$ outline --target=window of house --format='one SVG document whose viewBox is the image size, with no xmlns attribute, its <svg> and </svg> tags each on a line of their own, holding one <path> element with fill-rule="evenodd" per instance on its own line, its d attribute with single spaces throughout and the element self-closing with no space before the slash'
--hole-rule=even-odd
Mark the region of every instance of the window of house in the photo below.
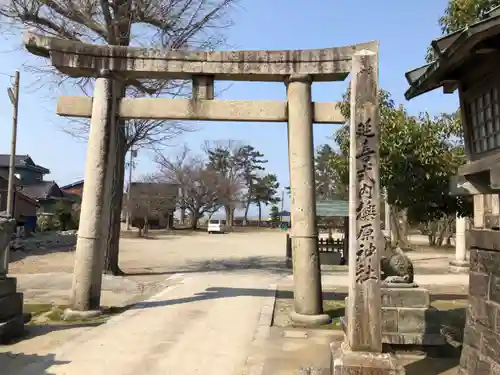
<svg viewBox="0 0 500 375">
<path fill-rule="evenodd" d="M 470 136 L 471 140 L 472 151 L 477 154 L 483 153 L 500 147 L 500 113 L 499 90 L 497 87 L 490 87 L 478 95 L 470 98 L 466 99 L 466 104 L 471 132 Z"/>
</svg>

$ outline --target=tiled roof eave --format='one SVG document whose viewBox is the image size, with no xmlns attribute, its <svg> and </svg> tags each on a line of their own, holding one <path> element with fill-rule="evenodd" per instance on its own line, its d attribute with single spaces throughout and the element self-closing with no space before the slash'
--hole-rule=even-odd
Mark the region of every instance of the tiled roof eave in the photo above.
<svg viewBox="0 0 500 375">
<path fill-rule="evenodd" d="M 451 35 L 453 35 L 454 40 L 445 50 L 441 51 L 436 47 L 441 39 L 432 42 L 433 49 L 437 55 L 435 61 L 410 71 L 405 74 L 410 87 L 405 93 L 405 98 L 409 100 L 417 96 L 440 87 L 446 79 L 446 75 L 454 67 L 462 62 L 461 59 L 457 60 L 456 57 L 460 54 L 472 49 L 477 43 L 494 35 L 500 34 L 500 14 L 498 14 L 469 26 Z M 442 38 L 448 38 L 449 35 Z"/>
</svg>

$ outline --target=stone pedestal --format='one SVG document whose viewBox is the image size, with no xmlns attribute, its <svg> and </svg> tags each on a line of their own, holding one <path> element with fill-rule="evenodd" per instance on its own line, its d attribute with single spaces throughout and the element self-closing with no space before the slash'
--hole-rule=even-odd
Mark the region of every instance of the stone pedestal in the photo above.
<svg viewBox="0 0 500 375">
<path fill-rule="evenodd" d="M 445 340 L 440 331 L 441 327 L 439 311 L 430 306 L 430 300 L 429 291 L 414 284 L 396 284 L 392 285 L 385 285 L 381 288 L 382 300 L 382 342 L 386 344 L 399 345 L 409 345 L 428 346 L 445 345 Z"/>
<path fill-rule="evenodd" d="M 0 213 L 0 344 L 6 343 L 12 339 L 22 334 L 24 329 L 23 300 L 23 294 L 16 292 L 17 283 L 15 278 L 7 277 L 8 268 L 9 243 L 16 224 L 16 220 L 3 213 Z"/>
<path fill-rule="evenodd" d="M 339 348 L 338 343 L 332 343 L 330 348 L 332 356 L 331 363 L 331 375 L 405 375 L 404 367 L 398 364 L 393 356 L 387 353 L 376 353 L 356 351 L 352 351 L 344 341 Z"/>
<path fill-rule="evenodd" d="M 455 273 L 468 273 L 469 271 L 469 262 L 464 260 L 452 260 L 454 261 L 450 261 L 449 266 L 448 268 L 450 272 Z"/>
<path fill-rule="evenodd" d="M 0 344 L 5 344 L 14 338 L 19 336 L 23 333 L 24 329 L 23 300 L 23 293 L 16 293 L 16 279 L 11 277 L 0 277 Z"/>
<path fill-rule="evenodd" d="M 382 331 L 382 344 L 395 345 L 437 346 L 446 344 L 444 336 L 440 332 L 441 326 L 440 315 L 438 310 L 430 306 L 430 295 L 427 289 L 418 287 L 416 284 L 393 284 L 388 287 L 385 283 L 381 289 Z M 341 325 L 345 333 L 347 328 L 347 317 L 341 318 Z M 348 296 L 346 299 L 346 307 L 348 303 Z"/>
</svg>

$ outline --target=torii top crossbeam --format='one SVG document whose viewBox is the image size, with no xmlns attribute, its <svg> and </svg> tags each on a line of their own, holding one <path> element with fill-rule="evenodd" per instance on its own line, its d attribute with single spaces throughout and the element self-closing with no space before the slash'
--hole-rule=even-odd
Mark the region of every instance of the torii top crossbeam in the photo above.
<svg viewBox="0 0 500 375">
<path fill-rule="evenodd" d="M 40 35 L 27 31 L 24 35 L 24 44 L 31 53 L 50 59 L 53 66 L 63 73 L 73 77 L 90 76 L 98 76 L 100 71 L 105 70 L 131 78 L 189 79 L 197 74 L 211 76 L 216 80 L 253 81 L 281 81 L 293 74 L 309 75 L 313 81 L 342 81 L 350 74 L 352 55 L 362 49 L 378 52 L 378 42 L 374 41 L 347 46 L 323 49 L 305 50 L 259 51 L 186 52 L 130 47 L 86 44 Z"/>
</svg>

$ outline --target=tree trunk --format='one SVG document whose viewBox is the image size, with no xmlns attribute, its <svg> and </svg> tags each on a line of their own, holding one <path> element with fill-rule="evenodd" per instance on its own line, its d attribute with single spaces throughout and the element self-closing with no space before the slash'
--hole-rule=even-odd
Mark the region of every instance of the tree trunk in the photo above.
<svg viewBox="0 0 500 375">
<path fill-rule="evenodd" d="M 244 218 L 244 225 L 247 225 L 248 219 L 248 215 L 249 207 L 251 203 L 250 204 L 250 200 L 249 200 L 246 205 L 245 209 Z"/>
<path fill-rule="evenodd" d="M 186 215 L 185 211 L 186 211 L 184 207 L 181 207 L 180 210 L 180 223 L 182 226 L 185 225 L 185 219 Z"/>
<path fill-rule="evenodd" d="M 124 272 L 120 269 L 118 264 L 119 258 L 119 246 L 122 208 L 123 200 L 123 193 L 125 169 L 126 145 L 125 138 L 123 132 L 124 121 L 120 121 L 119 125 L 120 127 L 119 141 L 116 148 L 117 154 L 117 162 L 113 169 L 113 183 L 111 201 L 111 210 L 106 242 L 106 251 L 104 269 L 104 273 L 115 275 L 124 275 Z"/>
<path fill-rule="evenodd" d="M 231 209 L 231 225 L 234 226 L 235 210 L 235 209 L 233 206 Z"/>
<path fill-rule="evenodd" d="M 198 225 L 198 221 L 200 217 L 199 216 L 192 213 L 191 216 L 191 224 L 190 222 L 191 228 L 192 230 L 196 230 Z"/>
<path fill-rule="evenodd" d="M 258 226 L 260 226 L 261 222 L 262 214 L 261 203 L 259 202 L 257 203 L 258 209 Z"/>
<path fill-rule="evenodd" d="M 247 225 L 248 219 L 248 214 L 249 208 L 251 204 L 252 192 L 252 184 L 250 183 L 248 187 L 248 196 L 245 209 L 244 218 L 244 225 Z"/>
<path fill-rule="evenodd" d="M 232 220 L 231 216 L 232 212 L 231 207 L 230 205 L 226 205 L 224 206 L 226 217 L 226 224 L 228 228 L 231 228 L 232 226 Z"/>
<path fill-rule="evenodd" d="M 144 233 L 147 234 L 148 232 L 148 228 L 149 224 L 148 220 L 148 216 L 145 216 L 144 221 Z"/>
<path fill-rule="evenodd" d="M 394 236 L 394 240 L 396 245 L 402 248 L 408 247 L 407 228 L 404 218 L 401 218 L 402 212 L 395 207 L 391 205 L 391 230 Z M 403 221 L 402 223 L 399 221 Z"/>
<path fill-rule="evenodd" d="M 452 223 L 454 219 L 454 217 L 453 216 L 445 215 L 441 220 L 441 226 L 438 239 L 437 242 L 437 246 L 440 247 L 443 245 L 445 238 L 450 238 L 450 233 L 452 232 L 450 229 Z M 450 243 L 451 245 L 451 241 L 450 239 Z"/>
</svg>

